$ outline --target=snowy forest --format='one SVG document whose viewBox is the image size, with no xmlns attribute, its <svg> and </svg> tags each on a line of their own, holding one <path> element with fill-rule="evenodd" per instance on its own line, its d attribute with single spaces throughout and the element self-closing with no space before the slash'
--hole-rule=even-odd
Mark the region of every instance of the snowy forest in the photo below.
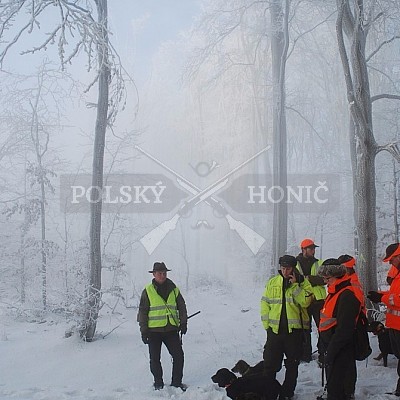
<svg viewBox="0 0 400 400">
<path fill-rule="evenodd" d="M 4 313 L 27 318 L 55 313 L 66 316 L 87 342 L 96 337 L 96 324 L 103 313 L 135 308 L 154 261 L 165 261 L 184 292 L 201 287 L 257 288 L 260 293 L 267 278 L 276 272 L 278 258 L 284 254 L 298 255 L 300 240 L 310 236 L 319 246 L 316 257 L 324 259 L 347 253 L 357 257 L 357 270 L 366 291 L 379 288 L 384 282 L 387 266 L 381 263 L 386 245 L 399 241 L 400 159 L 400 3 L 396 0 L 226 0 L 172 1 L 92 0 L 0 0 L 0 62 L 1 86 L 0 151 L 1 177 L 0 306 Z"/>
</svg>

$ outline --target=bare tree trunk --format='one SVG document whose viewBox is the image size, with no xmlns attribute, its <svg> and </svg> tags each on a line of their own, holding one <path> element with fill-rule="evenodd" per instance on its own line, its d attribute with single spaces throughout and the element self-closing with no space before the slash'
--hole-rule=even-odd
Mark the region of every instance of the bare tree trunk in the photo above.
<svg viewBox="0 0 400 400">
<path fill-rule="evenodd" d="M 95 333 L 101 299 L 101 271 L 102 267 L 101 258 L 101 228 L 102 206 L 103 170 L 105 139 L 108 118 L 109 85 L 110 79 L 110 70 L 108 52 L 107 9 L 107 0 L 96 0 L 98 16 L 98 21 L 101 27 L 100 37 L 102 45 L 100 44 L 97 49 L 99 58 L 99 88 L 97 108 L 97 114 L 95 130 L 95 138 L 93 155 L 92 178 L 92 187 L 98 189 L 91 192 L 90 220 L 90 274 L 84 325 L 81 331 L 81 336 L 87 341 L 92 341 Z"/>
<path fill-rule="evenodd" d="M 272 251 L 272 264 L 275 269 L 277 267 L 279 258 L 287 249 L 287 208 L 286 197 L 287 175 L 287 144 L 286 121 L 285 104 L 286 100 L 285 87 L 285 76 L 286 62 L 288 47 L 288 22 L 289 0 L 284 0 L 285 6 L 285 11 L 282 7 L 282 0 L 272 0 L 270 9 L 273 34 L 271 41 L 272 65 L 273 95 L 273 143 L 274 147 L 273 154 L 273 183 L 274 187 L 282 188 L 283 191 L 274 192 L 274 199 L 279 201 L 274 201 L 273 224 Z M 282 199 L 279 198 L 283 195 Z"/>
<path fill-rule="evenodd" d="M 45 206 L 46 202 L 45 181 L 45 170 L 43 166 L 43 158 L 48 149 L 49 137 L 48 133 L 44 131 L 45 137 L 44 143 L 41 143 L 41 140 L 39 136 L 39 123 L 38 108 L 42 93 L 42 89 L 44 84 L 45 74 L 45 66 L 44 63 L 38 74 L 38 90 L 35 98 L 35 102 L 31 104 L 32 108 L 31 136 L 34 147 L 37 163 L 37 169 L 38 179 L 40 186 L 40 211 L 41 233 L 41 269 L 42 291 L 42 300 L 43 308 L 47 309 L 47 260 L 46 237 L 46 213 Z"/>
<path fill-rule="evenodd" d="M 355 190 L 354 195 L 355 224 L 359 241 L 358 268 L 360 277 L 365 291 L 377 288 L 376 263 L 376 246 L 377 240 L 376 223 L 375 159 L 377 152 L 377 145 L 374 137 L 372 123 L 372 104 L 369 83 L 369 78 L 365 53 L 366 40 L 368 33 L 367 23 L 364 19 L 363 6 L 363 0 L 354 1 L 354 16 L 350 7 L 350 0 L 337 0 L 338 14 L 336 28 L 338 39 L 339 50 L 345 77 L 347 94 L 352 120 L 354 124 L 354 142 L 350 136 L 350 145 L 352 153 L 353 181 Z M 343 35 L 344 31 L 351 45 L 350 57 L 346 48 Z M 350 125 L 350 133 L 353 134 L 353 127 Z"/>
</svg>

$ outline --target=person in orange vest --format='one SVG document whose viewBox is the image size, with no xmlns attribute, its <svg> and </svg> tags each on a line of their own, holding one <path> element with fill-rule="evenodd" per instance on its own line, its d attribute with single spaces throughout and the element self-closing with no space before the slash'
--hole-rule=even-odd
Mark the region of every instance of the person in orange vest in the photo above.
<svg viewBox="0 0 400 400">
<path fill-rule="evenodd" d="M 388 328 L 390 340 L 394 354 L 398 359 L 397 372 L 399 377 L 397 381 L 396 391 L 393 394 L 400 397 L 400 274 L 397 273 L 393 279 L 393 280 L 388 291 L 381 292 L 375 291 L 369 291 L 367 297 L 369 299 L 374 303 L 383 303 L 387 306 L 386 313 L 386 327 Z M 388 262 L 400 272 L 400 243 L 392 243 L 386 249 L 386 255 L 382 262 Z"/>
<path fill-rule="evenodd" d="M 363 310 L 365 310 L 365 298 L 362 286 L 359 280 L 359 278 L 354 268 L 356 264 L 356 259 L 348 254 L 345 254 L 338 257 L 339 262 L 346 267 L 346 272 L 350 279 L 351 283 L 355 290 L 355 293 L 362 306 Z"/>
<path fill-rule="evenodd" d="M 364 292 L 362 286 L 360 282 L 357 274 L 354 268 L 356 264 L 356 259 L 348 254 L 345 254 L 338 257 L 338 262 L 346 267 L 346 274 L 350 277 L 350 281 L 354 289 L 354 292 L 361 304 L 361 307 L 364 312 L 366 311 L 366 302 Z M 354 374 L 347 375 L 347 380 L 345 390 L 346 393 L 350 394 L 355 392 L 356 383 L 357 379 L 357 370 L 353 370 Z M 347 397 L 350 399 L 352 397 Z"/>
<path fill-rule="evenodd" d="M 356 295 L 345 266 L 339 263 L 338 259 L 327 259 L 319 269 L 318 273 L 324 280 L 328 286 L 328 293 L 322 309 L 319 327 L 320 337 L 320 341 L 322 345 L 326 350 L 324 357 L 324 363 L 326 367 L 327 377 L 327 400 L 347 400 L 354 399 L 354 393 L 348 393 L 348 387 L 349 377 L 353 380 L 356 375 L 356 364 L 354 352 L 354 332 L 357 318 L 360 312 L 361 304 Z"/>
<path fill-rule="evenodd" d="M 387 271 L 387 276 L 386 280 L 388 284 L 388 285 L 392 285 L 391 284 L 396 276 L 398 275 L 399 271 L 397 268 L 392 265 L 388 272 Z"/>
</svg>

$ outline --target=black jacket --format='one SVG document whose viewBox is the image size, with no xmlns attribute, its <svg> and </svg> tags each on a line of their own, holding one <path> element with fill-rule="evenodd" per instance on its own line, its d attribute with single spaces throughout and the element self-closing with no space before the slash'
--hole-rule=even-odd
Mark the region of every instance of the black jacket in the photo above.
<svg viewBox="0 0 400 400">
<path fill-rule="evenodd" d="M 352 291 L 348 290 L 345 290 L 339 294 L 334 310 L 333 315 L 337 320 L 337 324 L 330 329 L 320 332 L 320 338 L 326 351 L 325 360 L 326 364 L 331 364 L 339 352 L 347 347 L 352 346 L 354 338 L 355 323 L 360 310 L 360 303 Z M 333 293 L 336 293 L 346 286 L 352 286 L 349 279 L 336 284 Z"/>
</svg>

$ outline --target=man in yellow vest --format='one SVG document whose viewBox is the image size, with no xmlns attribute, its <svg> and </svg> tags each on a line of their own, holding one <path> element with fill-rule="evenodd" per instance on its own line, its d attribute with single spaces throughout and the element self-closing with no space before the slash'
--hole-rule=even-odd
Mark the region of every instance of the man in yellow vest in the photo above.
<svg viewBox="0 0 400 400">
<path fill-rule="evenodd" d="M 285 255 L 279 258 L 280 269 L 279 274 L 271 278 L 267 283 L 261 301 L 261 317 L 262 323 L 267 333 L 267 339 L 264 349 L 263 357 L 264 361 L 264 372 L 268 378 L 275 379 L 277 373 L 281 368 L 284 355 L 287 357 L 284 361 L 286 369 L 284 381 L 282 385 L 279 400 L 289 400 L 293 398 L 297 381 L 299 360 L 302 354 L 302 344 L 305 330 L 309 329 L 310 321 L 306 308 L 310 305 L 312 297 L 310 284 L 296 269 L 297 262 L 295 256 Z"/>
<path fill-rule="evenodd" d="M 179 331 L 185 335 L 187 331 L 187 311 L 185 301 L 178 288 L 167 276 L 168 270 L 164 262 L 156 262 L 150 272 L 154 277 L 151 283 L 146 286 L 142 293 L 140 301 L 137 319 L 139 323 L 140 330 L 143 343 L 149 345 L 150 369 L 154 377 L 154 389 L 159 390 L 164 388 L 162 364 L 160 360 L 161 356 L 161 347 L 164 342 L 170 354 L 173 361 L 171 386 L 177 387 L 185 391 L 187 386 L 182 383 L 184 360 L 184 355 L 181 341 L 179 337 Z"/>
<path fill-rule="evenodd" d="M 315 248 L 320 246 L 317 246 L 312 239 L 306 238 L 300 243 L 301 253 L 296 258 L 298 262 L 297 264 L 297 268 L 302 275 L 305 276 L 312 286 L 313 300 L 311 304 L 308 308 L 308 313 L 310 320 L 310 329 L 306 334 L 303 349 L 302 362 L 310 362 L 312 359 L 311 325 L 313 318 L 318 330 L 320 316 L 320 312 L 323 306 L 326 296 L 326 289 L 323 279 L 318 274 L 318 270 L 323 261 L 315 258 Z M 318 359 L 321 364 L 323 352 L 318 340 L 317 346 L 319 354 Z"/>
</svg>

